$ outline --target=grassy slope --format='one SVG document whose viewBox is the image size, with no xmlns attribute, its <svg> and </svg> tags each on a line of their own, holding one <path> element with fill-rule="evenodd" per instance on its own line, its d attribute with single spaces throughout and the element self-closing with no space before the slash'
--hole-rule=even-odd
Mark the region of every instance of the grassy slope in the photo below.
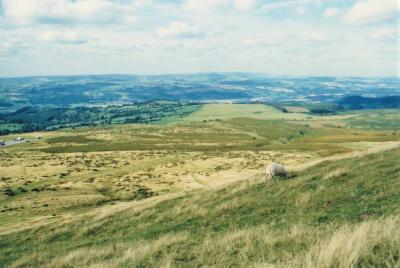
<svg viewBox="0 0 400 268">
<path fill-rule="evenodd" d="M 106 216 L 90 215 L 83 217 L 71 216 L 70 220 L 2 236 L 0 240 L 0 266 L 80 266 L 95 264 L 102 266 L 122 266 L 151 267 L 169 264 L 173 266 L 228 265 L 246 266 L 261 264 L 274 264 L 279 266 L 344 267 L 351 265 L 358 267 L 392 267 L 399 264 L 400 221 L 396 218 L 387 218 L 393 215 L 399 215 L 400 195 L 400 148 L 387 152 L 334 162 L 326 162 L 300 173 L 296 178 L 272 184 L 264 183 L 244 183 L 218 190 L 190 194 L 161 202 L 143 209 L 133 207 L 117 212 L 121 204 L 105 208 L 110 211 Z"/>
<path fill-rule="evenodd" d="M 193 122 L 206 120 L 223 119 L 228 119 L 242 117 L 258 119 L 284 119 L 288 120 L 305 119 L 309 116 L 302 113 L 284 113 L 273 107 L 268 105 L 260 104 L 204 104 L 200 110 L 196 111 L 183 119 L 186 122 Z"/>
<path fill-rule="evenodd" d="M 184 125 L 156 126 L 130 125 L 114 127 L 96 128 L 82 128 L 78 130 L 73 130 L 69 133 L 65 132 L 65 137 L 50 140 L 51 146 L 40 149 L 47 153 L 112 151 L 131 150 L 177 150 L 200 151 L 259 150 L 297 150 L 317 152 L 324 156 L 340 152 L 346 152 L 350 150 L 340 144 L 345 143 L 363 141 L 370 142 L 399 141 L 400 133 L 393 133 L 389 131 L 373 131 L 330 128 L 313 128 L 298 124 L 292 124 L 278 120 L 265 120 L 246 118 L 235 118 L 216 122 L 204 122 Z M 75 136 L 88 136 L 99 139 L 92 142 L 83 142 L 71 143 L 67 146 L 56 141 L 69 140 L 68 135 Z M 101 139 L 106 135 L 113 138 L 106 140 Z"/>
<path fill-rule="evenodd" d="M 382 129 L 395 130 L 400 131 L 400 114 L 399 109 L 391 109 L 393 110 L 388 109 L 386 110 L 383 109 L 379 110 L 370 110 L 352 111 L 347 114 L 354 115 L 358 115 L 356 116 L 345 120 L 348 125 L 353 128 L 372 129 Z"/>
</svg>

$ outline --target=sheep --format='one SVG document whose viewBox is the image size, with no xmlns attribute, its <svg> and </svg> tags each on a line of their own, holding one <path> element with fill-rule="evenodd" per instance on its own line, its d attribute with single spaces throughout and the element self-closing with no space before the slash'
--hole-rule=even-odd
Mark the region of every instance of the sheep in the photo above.
<svg viewBox="0 0 400 268">
<path fill-rule="evenodd" d="M 282 176 L 286 178 L 288 177 L 288 173 L 285 167 L 282 165 L 278 163 L 273 162 L 273 163 L 268 164 L 266 168 L 266 180 L 271 180 L 275 177 L 278 176 Z"/>
</svg>

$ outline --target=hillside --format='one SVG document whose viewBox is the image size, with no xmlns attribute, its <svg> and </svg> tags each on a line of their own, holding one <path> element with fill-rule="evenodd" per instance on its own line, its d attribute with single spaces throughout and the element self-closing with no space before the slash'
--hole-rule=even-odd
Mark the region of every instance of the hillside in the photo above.
<svg viewBox="0 0 400 268">
<path fill-rule="evenodd" d="M 134 202 L 120 202 L 104 204 L 90 211 L 73 213 L 66 217 L 12 232 L 1 236 L 0 266 L 14 267 L 35 266 L 61 267 L 86 266 L 106 267 L 110 266 L 133 267 L 223 265 L 231 265 L 244 267 L 273 265 L 279 267 L 394 267 L 399 264 L 400 234 L 399 204 L 400 172 L 399 166 L 400 148 L 340 161 L 325 162 L 298 173 L 291 179 L 271 184 L 255 178 L 218 189 L 197 191 Z"/>
<path fill-rule="evenodd" d="M 144 112 L 151 107 L 155 117 L 162 116 L 161 120 L 148 124 L 118 124 L 65 128 L 56 131 L 36 132 L 0 136 L 7 143 L 0 148 L 0 267 L 94 267 L 221 266 L 237 266 L 316 267 L 358 267 L 368 266 L 391 267 L 398 264 L 399 191 L 399 146 L 400 138 L 398 114 L 397 110 L 379 110 L 357 111 L 328 116 L 308 115 L 299 107 L 291 106 L 291 111 L 283 112 L 271 106 L 260 104 L 203 104 L 188 112 L 188 107 L 169 102 L 158 102 L 142 106 L 123 106 L 129 110 L 138 107 Z M 264 182 L 263 175 L 265 165 L 270 162 L 280 162 L 290 170 L 290 179 L 271 183 Z M 26 142 L 15 141 L 20 135 Z M 355 252 L 352 256 L 345 252 Z"/>
</svg>

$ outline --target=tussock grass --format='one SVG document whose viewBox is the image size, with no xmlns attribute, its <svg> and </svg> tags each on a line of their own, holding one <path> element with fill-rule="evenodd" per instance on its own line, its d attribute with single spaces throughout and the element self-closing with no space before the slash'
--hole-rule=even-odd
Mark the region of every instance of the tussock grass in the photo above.
<svg viewBox="0 0 400 268">
<path fill-rule="evenodd" d="M 400 217 L 397 216 L 384 219 L 369 221 L 353 226 L 344 226 L 327 238 L 323 240 L 312 248 L 305 258 L 305 267 L 319 267 L 323 268 L 336 267 L 398 267 L 400 264 Z"/>
<path fill-rule="evenodd" d="M 341 176 L 343 176 L 347 174 L 348 172 L 348 170 L 344 168 L 340 168 L 340 167 L 338 168 L 333 170 L 327 173 L 323 176 L 323 179 L 328 180 L 326 179 L 330 179 L 339 178 Z"/>
<path fill-rule="evenodd" d="M 288 228 L 280 229 L 272 228 L 268 224 L 246 229 L 234 229 L 219 235 L 206 237 L 201 243 L 196 243 L 192 234 L 184 231 L 178 233 L 161 235 L 158 239 L 138 241 L 134 244 L 126 243 L 80 248 L 57 257 L 43 266 L 46 267 L 164 267 L 189 266 L 189 263 L 214 267 L 307 267 L 311 268 L 318 267 L 324 268 L 335 267 L 345 268 L 352 267 L 398 267 L 400 260 L 400 217 L 389 217 L 384 219 L 370 220 L 357 224 L 346 225 L 338 228 L 334 225 L 323 228 L 316 228 L 300 224 L 295 224 Z M 40 257 L 37 255 L 31 255 L 27 257 L 23 257 L 9 267 L 20 267 L 28 265 L 32 257 Z M 186 252 L 189 246 L 191 252 Z"/>
</svg>

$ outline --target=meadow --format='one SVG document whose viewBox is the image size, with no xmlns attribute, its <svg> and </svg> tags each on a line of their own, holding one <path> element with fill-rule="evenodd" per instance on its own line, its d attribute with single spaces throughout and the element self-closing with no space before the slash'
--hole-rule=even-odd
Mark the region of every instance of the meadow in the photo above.
<svg viewBox="0 0 400 268">
<path fill-rule="evenodd" d="M 355 111 L 326 116 L 308 115 L 304 109 L 294 108 L 287 114 L 271 106 L 259 104 L 207 104 L 182 116 L 173 114 L 154 124 L 105 125 L 93 127 L 68 128 L 56 131 L 27 133 L 22 135 L 31 142 L 0 148 L 0 267 L 199 267 L 203 266 L 264 267 L 396 267 L 400 265 L 400 198 L 400 135 L 396 110 Z M 269 182 L 264 179 L 264 166 L 271 161 L 283 163 L 291 173 L 288 179 Z M 13 134 L 0 137 L 9 140 L 19 135 Z M 379 124 L 371 124 L 371 120 L 378 120 Z M 34 138 L 39 135 L 44 137 L 39 140 Z"/>
</svg>

